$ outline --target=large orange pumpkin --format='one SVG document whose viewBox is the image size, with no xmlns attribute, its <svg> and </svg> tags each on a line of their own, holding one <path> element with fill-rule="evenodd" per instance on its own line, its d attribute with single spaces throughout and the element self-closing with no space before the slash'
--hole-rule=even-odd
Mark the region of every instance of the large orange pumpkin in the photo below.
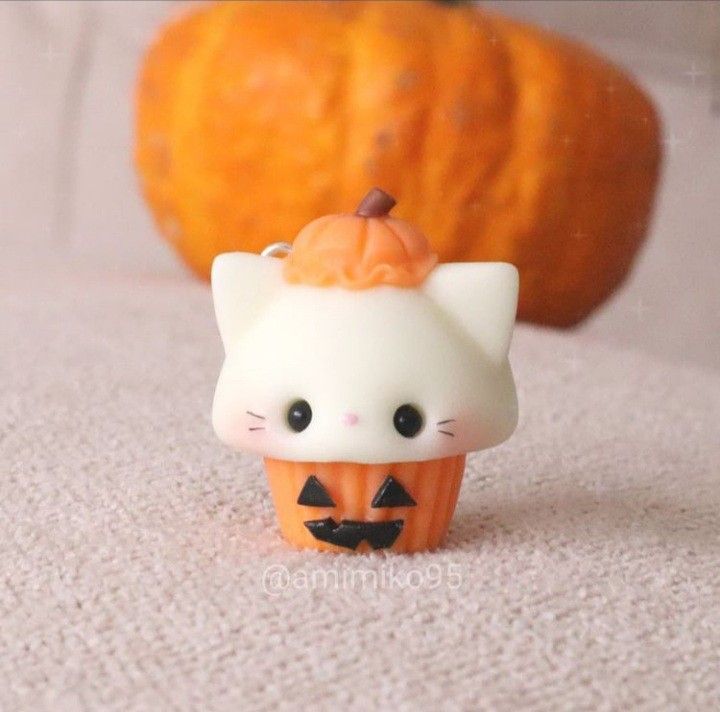
<svg viewBox="0 0 720 712">
<path fill-rule="evenodd" d="M 520 318 L 559 326 L 577 323 L 606 298 L 626 275 L 647 229 L 660 161 L 658 120 L 650 100 L 620 70 L 585 49 L 543 31 L 461 5 L 428 2 L 240 3 L 201 6 L 165 27 L 145 58 L 138 87 L 136 156 L 144 192 L 160 229 L 194 271 L 206 278 L 214 255 L 229 250 L 259 251 L 271 242 L 286 240 L 315 216 L 349 210 L 371 185 L 380 185 L 398 199 L 398 216 L 419 225 L 443 261 L 498 260 L 515 263 L 521 272 Z"/>
</svg>

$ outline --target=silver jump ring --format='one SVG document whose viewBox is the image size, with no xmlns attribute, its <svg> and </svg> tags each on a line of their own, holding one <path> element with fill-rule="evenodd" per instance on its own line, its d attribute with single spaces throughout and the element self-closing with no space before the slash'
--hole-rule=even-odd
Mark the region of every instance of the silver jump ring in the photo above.
<svg viewBox="0 0 720 712">
<path fill-rule="evenodd" d="M 292 245 L 287 242 L 275 242 L 262 249 L 261 256 L 266 257 L 282 256 L 288 254 L 292 251 Z"/>
</svg>

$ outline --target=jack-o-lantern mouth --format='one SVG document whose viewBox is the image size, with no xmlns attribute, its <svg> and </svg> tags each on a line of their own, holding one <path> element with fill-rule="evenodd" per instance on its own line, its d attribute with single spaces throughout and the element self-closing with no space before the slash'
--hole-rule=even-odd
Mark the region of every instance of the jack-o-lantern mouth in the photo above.
<svg viewBox="0 0 720 712">
<path fill-rule="evenodd" d="M 363 540 L 367 540 L 371 547 L 376 550 L 391 547 L 403 529 L 404 521 L 400 519 L 380 522 L 369 522 L 343 519 L 338 525 L 330 516 L 329 518 L 305 521 L 304 525 L 316 539 L 344 548 L 355 549 Z"/>
</svg>

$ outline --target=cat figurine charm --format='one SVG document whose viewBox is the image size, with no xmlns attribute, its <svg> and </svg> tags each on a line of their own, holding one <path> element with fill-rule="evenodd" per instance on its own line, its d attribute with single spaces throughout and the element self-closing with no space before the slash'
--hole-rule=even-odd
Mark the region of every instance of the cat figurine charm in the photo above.
<svg viewBox="0 0 720 712">
<path fill-rule="evenodd" d="M 219 438 L 230 447 L 263 455 L 281 531 L 287 540 L 298 547 L 340 552 L 388 549 L 399 553 L 437 548 L 445 535 L 455 508 L 468 452 L 499 445 L 514 432 L 518 416 L 517 398 L 508 355 L 518 299 L 518 271 L 513 265 L 499 262 L 439 264 L 426 239 L 415 227 L 388 214 L 396 202 L 380 189 L 372 189 L 355 213 L 320 217 L 301 230 L 283 258 L 238 252 L 218 255 L 212 267 L 212 286 L 216 315 L 225 355 L 213 402 L 213 426 Z"/>
</svg>

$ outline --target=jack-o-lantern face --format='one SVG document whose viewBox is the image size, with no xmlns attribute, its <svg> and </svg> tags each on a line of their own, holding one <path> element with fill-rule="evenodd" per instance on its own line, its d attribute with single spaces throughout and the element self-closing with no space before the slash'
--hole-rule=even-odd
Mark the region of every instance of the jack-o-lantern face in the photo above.
<svg viewBox="0 0 720 712">
<path fill-rule="evenodd" d="M 379 522 L 342 519 L 338 524 L 332 517 L 304 521 L 305 526 L 316 539 L 355 550 L 363 539 L 374 549 L 390 548 L 401 532 L 404 524 L 404 519 L 395 519 Z M 388 475 L 374 497 L 370 506 L 376 508 L 415 507 L 416 502 L 396 479 Z M 312 474 L 306 482 L 297 500 L 300 505 L 316 507 L 336 507 L 334 502 L 322 483 Z"/>
<path fill-rule="evenodd" d="M 455 508 L 465 460 L 464 455 L 419 463 L 396 463 L 389 465 L 374 465 L 350 463 L 298 463 L 274 460 L 265 460 L 271 488 L 282 529 L 286 537 L 308 548 L 337 551 L 365 551 L 387 549 L 406 552 L 434 548 L 439 544 Z"/>
</svg>

